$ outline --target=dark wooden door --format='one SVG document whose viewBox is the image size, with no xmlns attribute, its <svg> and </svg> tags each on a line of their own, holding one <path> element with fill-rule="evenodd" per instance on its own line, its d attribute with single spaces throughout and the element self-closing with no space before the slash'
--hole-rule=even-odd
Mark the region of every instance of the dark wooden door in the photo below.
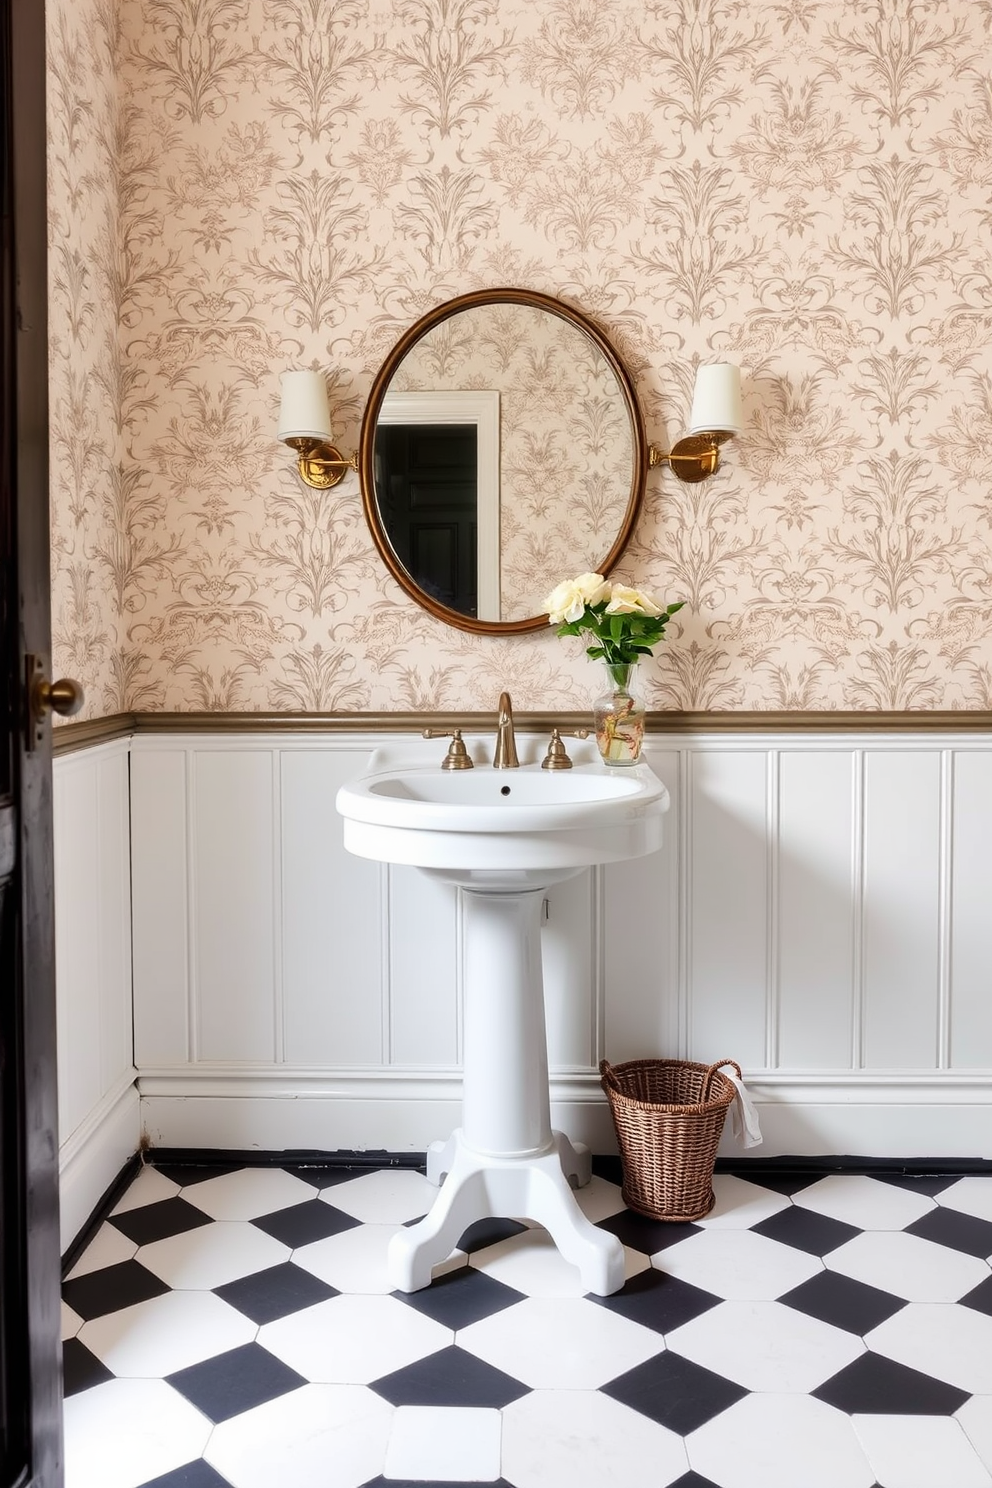
<svg viewBox="0 0 992 1488">
<path fill-rule="evenodd" d="M 0 886 L 0 1488 L 59 1488 L 62 1482 L 58 1197 L 50 732 L 28 717 L 28 656 L 32 656 L 42 691 L 47 680 L 50 637 L 47 428 L 45 7 L 41 0 L 0 0 L 2 263 L 0 290 Z"/>
<path fill-rule="evenodd" d="M 388 424 L 380 424 L 376 433 L 376 464 L 389 474 L 377 483 L 382 520 L 397 558 L 421 590 L 448 608 L 472 617 L 478 613 L 478 472 L 477 429 L 475 425 Z"/>
</svg>

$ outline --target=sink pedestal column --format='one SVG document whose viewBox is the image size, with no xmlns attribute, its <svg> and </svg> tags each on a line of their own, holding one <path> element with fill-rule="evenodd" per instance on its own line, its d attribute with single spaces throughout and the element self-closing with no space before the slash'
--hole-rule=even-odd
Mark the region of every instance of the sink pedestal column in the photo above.
<svg viewBox="0 0 992 1488">
<path fill-rule="evenodd" d="M 442 1187 L 429 1213 L 415 1225 L 397 1232 L 387 1253 L 390 1278 L 397 1289 L 409 1293 L 429 1285 L 433 1266 L 446 1258 L 470 1224 L 488 1217 L 526 1218 L 547 1229 L 564 1258 L 578 1267 L 586 1290 L 605 1296 L 617 1291 L 624 1283 L 624 1253 L 620 1239 L 592 1224 L 581 1211 L 571 1189 L 588 1183 L 591 1171 L 588 1148 L 551 1129 L 540 929 L 544 889 L 510 892 L 464 888 L 464 956 L 463 1123 L 446 1142 L 434 1142 L 428 1152 L 428 1178 Z"/>
</svg>

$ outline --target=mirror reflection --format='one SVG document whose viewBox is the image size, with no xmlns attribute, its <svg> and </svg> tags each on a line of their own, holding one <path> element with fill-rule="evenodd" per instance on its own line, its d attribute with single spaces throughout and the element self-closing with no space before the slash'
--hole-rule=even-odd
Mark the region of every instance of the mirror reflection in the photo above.
<svg viewBox="0 0 992 1488">
<path fill-rule="evenodd" d="M 643 485 L 641 428 L 632 389 L 620 362 L 593 324 L 556 301 L 521 291 L 490 291 L 440 307 L 406 335 L 376 380 L 363 425 L 361 471 L 366 510 L 379 550 L 402 585 L 432 611 L 470 630 L 534 629 L 547 622 L 541 602 L 563 575 L 610 566 L 630 533 Z"/>
</svg>

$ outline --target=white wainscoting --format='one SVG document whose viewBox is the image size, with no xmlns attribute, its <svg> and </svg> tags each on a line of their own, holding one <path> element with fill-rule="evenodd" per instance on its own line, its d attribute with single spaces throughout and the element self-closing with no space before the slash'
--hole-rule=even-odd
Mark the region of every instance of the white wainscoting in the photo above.
<svg viewBox="0 0 992 1488">
<path fill-rule="evenodd" d="M 138 1146 L 141 1128 L 132 1051 L 132 1011 L 129 834 L 129 740 L 118 741 L 56 759 L 53 774 L 61 1216 L 63 1252 L 87 1220 L 97 1202 Z"/>
<path fill-rule="evenodd" d="M 730 1055 L 744 1067 L 761 1114 L 766 1153 L 992 1157 L 992 736 L 964 734 L 722 734 L 653 736 L 648 758 L 673 795 L 664 849 L 651 858 L 583 875 L 550 891 L 544 945 L 555 1123 L 602 1152 L 613 1147 L 608 1112 L 599 1089 L 598 1060 L 673 1055 L 709 1061 Z M 334 799 L 339 784 L 362 770 L 375 737 L 328 735 L 140 735 L 131 741 L 134 1033 L 143 1125 L 153 1143 L 172 1146 L 418 1150 L 457 1123 L 459 1088 L 459 896 L 410 870 L 365 862 L 345 854 Z"/>
</svg>

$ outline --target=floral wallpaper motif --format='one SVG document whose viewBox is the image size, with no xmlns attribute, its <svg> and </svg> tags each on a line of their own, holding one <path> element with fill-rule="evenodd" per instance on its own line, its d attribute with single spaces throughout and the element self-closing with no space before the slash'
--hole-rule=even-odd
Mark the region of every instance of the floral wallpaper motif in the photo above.
<svg viewBox="0 0 992 1488">
<path fill-rule="evenodd" d="M 355 448 L 364 400 L 379 365 L 401 332 L 435 304 L 475 288 L 511 284 L 557 295 L 596 318 L 635 376 L 650 438 L 663 445 L 683 430 L 697 362 L 730 359 L 744 368 L 746 429 L 712 481 L 682 486 L 666 468 L 650 473 L 645 508 L 620 575 L 685 605 L 643 678 L 650 705 L 681 710 L 992 708 L 992 93 L 992 0 L 614 0 L 607 6 L 584 0 L 54 0 L 50 10 L 53 542 L 56 669 L 83 677 L 91 716 L 123 709 L 488 709 L 506 685 L 518 707 L 585 708 L 598 683 L 581 651 L 547 633 L 495 640 L 443 628 L 406 599 L 378 559 L 364 524 L 355 476 L 327 496 L 305 490 L 274 434 L 280 372 L 296 365 L 326 372 L 343 445 Z M 559 472 L 563 510 L 578 499 L 583 479 Z"/>
<path fill-rule="evenodd" d="M 633 451 L 629 418 L 620 383 L 600 350 L 581 329 L 542 309 L 516 305 L 476 306 L 441 323 L 415 343 L 390 381 L 389 392 L 473 390 L 494 390 L 500 395 L 500 602 L 499 618 L 509 621 L 540 615 L 544 600 L 563 576 L 581 572 L 608 556 L 621 529 L 630 498 Z"/>
</svg>

